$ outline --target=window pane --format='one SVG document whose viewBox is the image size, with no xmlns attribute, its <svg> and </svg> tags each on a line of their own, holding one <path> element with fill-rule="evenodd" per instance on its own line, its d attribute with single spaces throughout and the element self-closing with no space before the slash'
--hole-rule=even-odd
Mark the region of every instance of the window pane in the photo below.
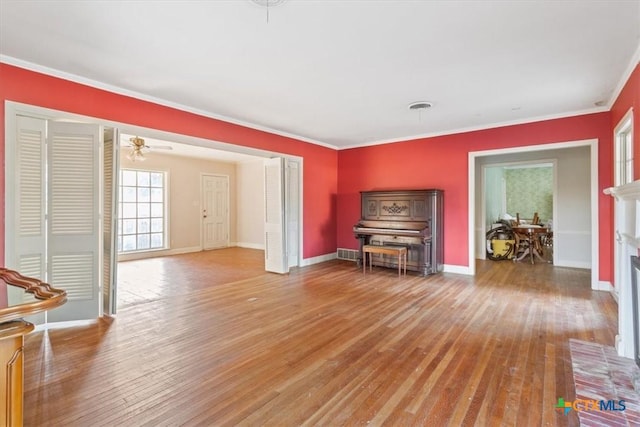
<svg viewBox="0 0 640 427">
<path fill-rule="evenodd" d="M 163 173 L 151 173 L 150 184 L 153 187 L 163 187 L 163 181 L 164 181 L 163 177 Z"/>
<path fill-rule="evenodd" d="M 162 202 L 163 200 L 163 189 L 159 188 L 151 188 L 151 202 Z"/>
<path fill-rule="evenodd" d="M 142 187 L 144 188 L 138 188 L 137 190 L 138 198 L 137 202 L 149 202 L 150 200 L 150 189 L 148 188 Z"/>
<path fill-rule="evenodd" d="M 151 220 L 151 232 L 163 232 L 163 222 L 162 218 L 155 218 Z"/>
<path fill-rule="evenodd" d="M 139 234 L 137 237 L 137 249 L 141 250 L 142 249 L 149 249 L 150 247 L 150 235 L 148 234 Z"/>
<path fill-rule="evenodd" d="M 152 203 L 151 206 L 151 217 L 157 218 L 163 216 L 163 204 L 159 203 Z"/>
<path fill-rule="evenodd" d="M 123 202 L 136 202 L 136 187 L 122 187 L 122 191 L 121 200 Z"/>
<path fill-rule="evenodd" d="M 123 229 L 122 234 L 128 235 L 129 234 L 135 234 L 136 232 L 136 220 L 134 219 L 128 219 L 123 221 Z"/>
<path fill-rule="evenodd" d="M 150 204 L 148 203 L 138 203 L 137 206 L 137 216 L 140 218 L 149 218 L 150 214 Z"/>
<path fill-rule="evenodd" d="M 151 234 L 151 248 L 159 248 L 163 247 L 163 235 L 160 233 L 153 233 L 155 234 Z"/>
<path fill-rule="evenodd" d="M 148 219 L 139 219 L 138 222 L 138 228 L 137 232 L 140 233 L 148 233 L 150 230 L 150 220 Z"/>
<path fill-rule="evenodd" d="M 148 172 L 138 171 L 137 180 L 137 185 L 140 186 L 144 186 L 148 187 L 150 184 L 150 173 Z"/>
<path fill-rule="evenodd" d="M 122 250 L 125 251 L 131 251 L 136 249 L 136 237 L 137 236 L 133 235 L 122 236 L 122 242 L 123 240 L 122 246 Z"/>
<path fill-rule="evenodd" d="M 122 203 L 123 210 L 122 214 L 122 218 L 135 218 L 136 216 L 136 204 L 134 203 Z"/>
<path fill-rule="evenodd" d="M 123 170 L 122 173 L 122 180 L 121 185 L 126 186 L 135 186 L 136 184 L 136 171 L 127 170 Z"/>
</svg>

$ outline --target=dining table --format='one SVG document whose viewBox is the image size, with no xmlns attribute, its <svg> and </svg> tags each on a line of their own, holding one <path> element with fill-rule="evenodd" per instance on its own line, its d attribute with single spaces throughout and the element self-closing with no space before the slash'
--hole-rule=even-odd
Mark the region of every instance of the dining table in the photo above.
<svg viewBox="0 0 640 427">
<path fill-rule="evenodd" d="M 525 249 L 521 255 L 514 258 L 514 261 L 519 261 L 528 256 L 530 257 L 531 264 L 535 264 L 534 257 L 543 262 L 551 262 L 545 260 L 542 256 L 542 248 L 541 237 L 549 233 L 549 228 L 538 225 L 530 224 L 522 224 L 512 227 L 518 241 L 524 240 L 527 244 Z"/>
</svg>

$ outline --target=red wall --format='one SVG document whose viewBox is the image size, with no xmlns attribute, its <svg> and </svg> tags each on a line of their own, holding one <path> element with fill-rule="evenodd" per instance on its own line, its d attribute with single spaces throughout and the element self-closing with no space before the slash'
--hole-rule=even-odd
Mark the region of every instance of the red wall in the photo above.
<svg viewBox="0 0 640 427">
<path fill-rule="evenodd" d="M 599 163 L 600 280 L 612 281 L 612 199 L 600 191 L 612 185 L 612 129 L 631 106 L 635 107 L 634 138 L 636 153 L 640 151 L 640 71 L 637 67 L 609 112 L 532 123 L 368 147 L 337 151 L 293 139 L 267 133 L 97 89 L 0 63 L 0 99 L 13 101 L 223 142 L 300 156 L 304 158 L 304 240 L 303 253 L 305 258 L 333 253 L 337 247 L 357 248 L 351 227 L 359 220 L 359 191 L 372 189 L 413 188 L 440 188 L 445 190 L 445 264 L 464 266 L 468 265 L 468 152 L 475 151 L 598 138 Z M 0 236 L 4 240 L 4 168 L 0 176 L 0 217 L 2 221 Z M 4 162 L 4 120 L 0 120 L 0 156 Z M 640 156 L 636 156 L 635 174 L 640 178 Z M 0 244 L 0 262 L 4 259 L 4 247 Z M 0 107 L 0 117 L 4 117 L 4 101 Z"/>
<path fill-rule="evenodd" d="M 611 124 L 612 132 L 630 108 L 634 108 L 634 121 L 633 125 L 634 133 L 634 151 L 635 155 L 634 162 L 634 177 L 640 180 L 640 88 L 640 63 L 635 68 L 612 107 L 611 112 Z"/>
<path fill-rule="evenodd" d="M 4 193 L 5 100 L 13 101 L 53 109 L 180 134 L 303 157 L 304 179 L 303 183 L 304 227 L 303 257 L 308 258 L 336 252 L 336 244 L 337 151 L 331 149 L 217 120 L 121 95 L 0 63 L 0 148 L 0 161 L 2 165 L 0 176 L 0 220 L 0 240 L 4 240 L 5 233 L 4 226 Z M 4 245 L 0 245 L 0 262 L 4 263 Z"/>
<path fill-rule="evenodd" d="M 359 191 L 365 190 L 409 188 L 438 188 L 444 190 L 445 264 L 464 266 L 468 265 L 468 153 L 474 151 L 591 139 L 598 138 L 599 174 L 599 190 L 612 186 L 612 152 L 611 121 L 609 112 L 573 117 L 450 135 L 340 151 L 338 159 L 338 247 L 357 248 L 357 242 L 352 233 L 352 227 L 359 219 L 360 200 Z M 610 198 L 600 191 L 599 202 L 600 223 L 606 225 L 600 229 L 600 280 L 611 280 L 611 227 L 605 226 L 611 223 L 612 211 Z"/>
</svg>

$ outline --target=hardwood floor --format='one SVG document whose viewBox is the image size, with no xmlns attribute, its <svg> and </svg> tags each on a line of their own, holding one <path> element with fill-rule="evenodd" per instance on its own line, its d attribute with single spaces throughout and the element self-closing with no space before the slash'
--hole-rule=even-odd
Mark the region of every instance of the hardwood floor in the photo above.
<svg viewBox="0 0 640 427">
<path fill-rule="evenodd" d="M 94 426 L 261 425 L 284 426 L 311 425 L 452 425 L 505 426 L 574 425 L 577 420 L 554 409 L 558 398 L 574 399 L 568 343 L 569 337 L 613 346 L 616 324 L 616 305 L 609 293 L 590 291 L 588 271 L 505 261 L 479 262 L 476 278 L 446 273 L 424 278 L 411 273 L 399 279 L 396 270 L 376 268 L 365 276 L 352 262 L 338 260 L 297 269 L 284 276 L 261 272 L 259 251 L 245 250 L 259 267 L 245 265 L 239 248 L 153 260 L 153 271 L 140 274 L 140 284 L 156 290 L 151 300 L 129 298 L 115 319 L 101 319 L 93 325 L 33 333 L 27 337 L 25 363 L 25 426 Z M 219 280 L 215 266 L 221 256 L 240 270 Z"/>
</svg>

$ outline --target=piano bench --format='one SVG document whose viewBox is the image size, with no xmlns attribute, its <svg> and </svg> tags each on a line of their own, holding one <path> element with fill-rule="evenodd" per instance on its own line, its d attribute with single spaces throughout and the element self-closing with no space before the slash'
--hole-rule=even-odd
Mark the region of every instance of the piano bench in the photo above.
<svg viewBox="0 0 640 427">
<path fill-rule="evenodd" d="M 367 260 L 367 255 L 369 252 L 370 270 L 372 270 L 373 262 L 373 254 L 380 254 L 397 256 L 398 260 L 398 275 L 401 276 L 403 271 L 406 277 L 407 257 L 407 248 L 399 246 L 371 245 L 363 245 L 363 274 L 366 274 Z"/>
</svg>

